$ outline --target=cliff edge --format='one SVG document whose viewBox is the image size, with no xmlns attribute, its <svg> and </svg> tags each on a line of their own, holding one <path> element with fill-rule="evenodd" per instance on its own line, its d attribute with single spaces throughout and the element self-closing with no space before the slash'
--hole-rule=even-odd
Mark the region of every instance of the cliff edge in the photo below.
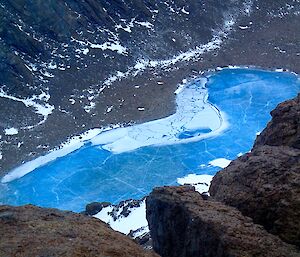
<svg viewBox="0 0 300 257">
<path fill-rule="evenodd" d="M 126 236 L 114 231 L 104 223 L 97 219 L 70 212 L 61 211 L 54 209 L 39 208 L 31 205 L 20 207 L 0 206 L 0 233 L 1 237 L 0 244 L 0 256 L 6 257 L 11 256 L 21 257 L 36 256 L 47 256 L 56 257 L 60 256 L 67 257 L 119 257 L 153 257 L 158 256 L 151 252 L 142 250 L 138 245 Z"/>
</svg>

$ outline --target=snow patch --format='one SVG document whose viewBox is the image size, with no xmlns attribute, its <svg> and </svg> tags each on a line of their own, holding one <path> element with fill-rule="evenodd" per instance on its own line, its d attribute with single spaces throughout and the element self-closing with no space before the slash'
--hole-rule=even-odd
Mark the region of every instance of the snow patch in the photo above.
<svg viewBox="0 0 300 257">
<path fill-rule="evenodd" d="M 97 128 L 96 129 L 92 129 L 81 135 L 73 137 L 67 142 L 61 145 L 59 149 L 55 149 L 51 151 L 47 154 L 39 157 L 31 161 L 25 163 L 18 167 L 14 169 L 2 178 L 1 183 L 7 183 L 14 180 L 24 176 L 29 173 L 35 169 L 48 163 L 58 158 L 66 155 L 78 149 L 83 146 L 86 141 L 92 138 L 98 134 L 103 130 Z"/>
<path fill-rule="evenodd" d="M 231 162 L 232 161 L 224 158 L 219 158 L 214 160 L 213 160 L 208 163 L 212 166 L 223 168 L 226 168 Z"/>
<path fill-rule="evenodd" d="M 4 130 L 5 135 L 14 135 L 18 134 L 19 130 L 18 132 L 18 129 L 11 127 L 13 128 L 8 128 Z"/>
<path fill-rule="evenodd" d="M 43 116 L 43 120 L 38 123 L 38 124 L 26 127 L 21 128 L 24 129 L 30 129 L 36 126 L 40 125 L 46 121 L 48 117 L 53 111 L 55 109 L 53 105 L 51 105 L 46 102 L 50 99 L 50 95 L 44 92 L 43 92 L 39 95 L 34 95 L 30 98 L 26 98 L 24 99 L 9 95 L 6 93 L 1 89 L 0 90 L 0 97 L 6 98 L 15 101 L 23 103 L 26 107 L 34 108 L 35 112 L 38 114 Z M 43 102 L 45 103 L 40 103 Z"/>
<path fill-rule="evenodd" d="M 190 174 L 182 178 L 178 178 L 177 181 L 178 184 L 183 185 L 191 185 L 195 187 L 196 188 L 194 189 L 200 193 L 208 192 L 211 181 L 213 177 L 214 176 L 203 174 L 205 175 L 202 175 Z"/>
<path fill-rule="evenodd" d="M 110 42 L 106 42 L 102 44 L 91 44 L 90 47 L 94 49 L 100 49 L 104 51 L 104 50 L 108 50 L 115 51 L 119 54 L 123 54 L 123 55 L 127 54 L 127 48 L 121 45 L 120 42 L 113 42 L 115 43 Z"/>
<path fill-rule="evenodd" d="M 113 213 L 114 208 L 113 206 L 109 206 L 105 208 L 104 208 L 97 214 L 93 216 L 103 221 L 111 226 L 111 228 L 127 235 L 132 230 L 136 230 L 142 228 L 144 228 L 142 233 L 149 232 L 148 225 L 148 223 L 146 219 L 146 204 L 144 199 L 140 204 L 140 206 L 138 207 L 129 208 L 129 214 L 126 218 L 123 214 L 122 216 L 121 214 L 125 207 L 129 206 L 126 204 L 121 208 L 118 209 L 114 215 L 111 215 L 112 211 Z M 116 220 L 113 216 L 117 217 L 117 219 Z M 137 236 L 139 235 L 134 235 Z"/>
</svg>

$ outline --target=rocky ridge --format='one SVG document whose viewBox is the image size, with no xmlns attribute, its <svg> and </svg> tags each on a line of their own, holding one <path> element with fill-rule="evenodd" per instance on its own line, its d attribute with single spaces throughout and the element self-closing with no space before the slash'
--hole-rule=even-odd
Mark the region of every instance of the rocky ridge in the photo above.
<svg viewBox="0 0 300 257">
<path fill-rule="evenodd" d="M 224 203 L 238 208 L 243 214 L 253 218 L 254 222 L 262 225 L 270 232 L 279 236 L 285 241 L 300 246 L 300 144 L 300 125 L 299 121 L 300 115 L 300 93 L 296 98 L 279 104 L 276 109 L 271 112 L 272 120 L 257 138 L 252 151 L 234 161 L 226 168 L 216 174 L 212 181 L 210 188 L 210 193 L 213 198 Z"/>
<path fill-rule="evenodd" d="M 214 201 L 204 200 L 201 195 L 190 186 L 182 186 L 180 187 L 164 187 L 154 189 L 147 199 L 147 217 L 152 237 L 154 250 L 164 257 L 190 257 L 194 256 L 235 257 L 254 256 L 261 257 L 265 256 L 274 257 L 295 257 L 300 255 L 294 247 L 284 243 L 277 237 L 266 232 L 261 226 L 254 224 L 250 218 L 244 216 L 236 209 Z"/>
<path fill-rule="evenodd" d="M 0 244 L 0 256 L 6 257 L 11 256 L 25 257 L 32 256 L 49 256 L 53 257 L 57 256 L 72 257 L 80 256 L 103 257 L 119 257 L 151 257 L 159 256 L 151 252 L 144 251 L 133 241 L 124 235 L 114 231 L 104 223 L 97 219 L 78 214 L 52 209 L 41 208 L 29 205 L 21 207 L 0 206 L 0 233 L 1 237 Z"/>
</svg>

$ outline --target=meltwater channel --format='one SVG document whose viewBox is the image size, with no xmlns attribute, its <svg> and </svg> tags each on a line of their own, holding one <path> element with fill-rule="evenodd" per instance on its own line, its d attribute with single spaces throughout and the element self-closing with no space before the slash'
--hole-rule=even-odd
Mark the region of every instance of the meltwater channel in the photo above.
<svg viewBox="0 0 300 257">
<path fill-rule="evenodd" d="M 22 205 L 29 203 L 46 207 L 53 207 L 67 210 L 82 211 L 87 203 L 95 201 L 108 201 L 114 203 L 130 198 L 139 199 L 148 194 L 153 187 L 165 185 L 176 185 L 177 178 L 183 177 L 191 173 L 214 175 L 220 168 L 209 165 L 210 161 L 220 158 L 232 160 L 241 154 L 250 151 L 257 134 L 264 128 L 271 117 L 269 113 L 280 102 L 295 97 L 300 90 L 300 81 L 297 75 L 284 72 L 275 72 L 252 69 L 225 69 L 209 75 L 208 79 L 203 77 L 190 82 L 176 97 L 177 109 L 176 113 L 167 118 L 125 128 L 119 128 L 101 133 L 78 150 L 35 169 L 27 175 L 5 183 L 0 183 L 0 204 Z"/>
</svg>

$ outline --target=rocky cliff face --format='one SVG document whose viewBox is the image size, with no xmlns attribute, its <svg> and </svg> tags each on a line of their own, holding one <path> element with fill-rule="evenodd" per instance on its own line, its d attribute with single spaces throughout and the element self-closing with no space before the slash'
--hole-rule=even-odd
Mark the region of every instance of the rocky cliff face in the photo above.
<svg viewBox="0 0 300 257">
<path fill-rule="evenodd" d="M 236 209 L 217 202 L 207 200 L 203 200 L 202 196 L 190 186 L 183 186 L 181 187 L 166 187 L 154 189 L 147 199 L 147 217 L 153 241 L 154 250 L 164 257 L 203 257 L 246 257 L 255 256 L 260 257 L 264 256 L 269 257 L 273 256 L 282 257 L 292 256 L 296 257 L 300 254 L 291 246 L 284 243 L 277 237 L 267 233 L 261 226 L 254 224 L 250 218 L 244 216 Z"/>
<path fill-rule="evenodd" d="M 251 152 L 241 157 L 234 161 L 226 168 L 216 174 L 211 183 L 210 192 L 211 196 L 217 200 L 238 208 L 243 214 L 253 218 L 255 222 L 261 224 L 270 232 L 279 236 L 285 241 L 300 246 L 300 149 L 300 94 L 296 98 L 279 104 L 276 109 L 272 112 L 272 119 L 264 131 L 259 135 Z"/>
<path fill-rule="evenodd" d="M 153 257 L 158 256 L 153 253 L 144 251 L 135 243 L 127 237 L 111 229 L 105 224 L 97 219 L 88 217 L 70 212 L 65 212 L 54 209 L 50 209 L 40 208 L 28 205 L 21 207 L 0 206 L 0 233 L 1 237 L 0 244 L 0 256 L 6 257 L 11 256 L 26 257 L 31 256 L 72 257 L 81 256 L 100 257 Z"/>
<path fill-rule="evenodd" d="M 255 142 L 254 147 L 255 148 L 262 145 L 279 146 L 287 146 L 295 148 L 300 149 L 300 94 L 292 100 L 289 100 L 279 104 L 275 110 L 271 111 L 272 119 L 267 126 L 257 138 Z"/>
</svg>

